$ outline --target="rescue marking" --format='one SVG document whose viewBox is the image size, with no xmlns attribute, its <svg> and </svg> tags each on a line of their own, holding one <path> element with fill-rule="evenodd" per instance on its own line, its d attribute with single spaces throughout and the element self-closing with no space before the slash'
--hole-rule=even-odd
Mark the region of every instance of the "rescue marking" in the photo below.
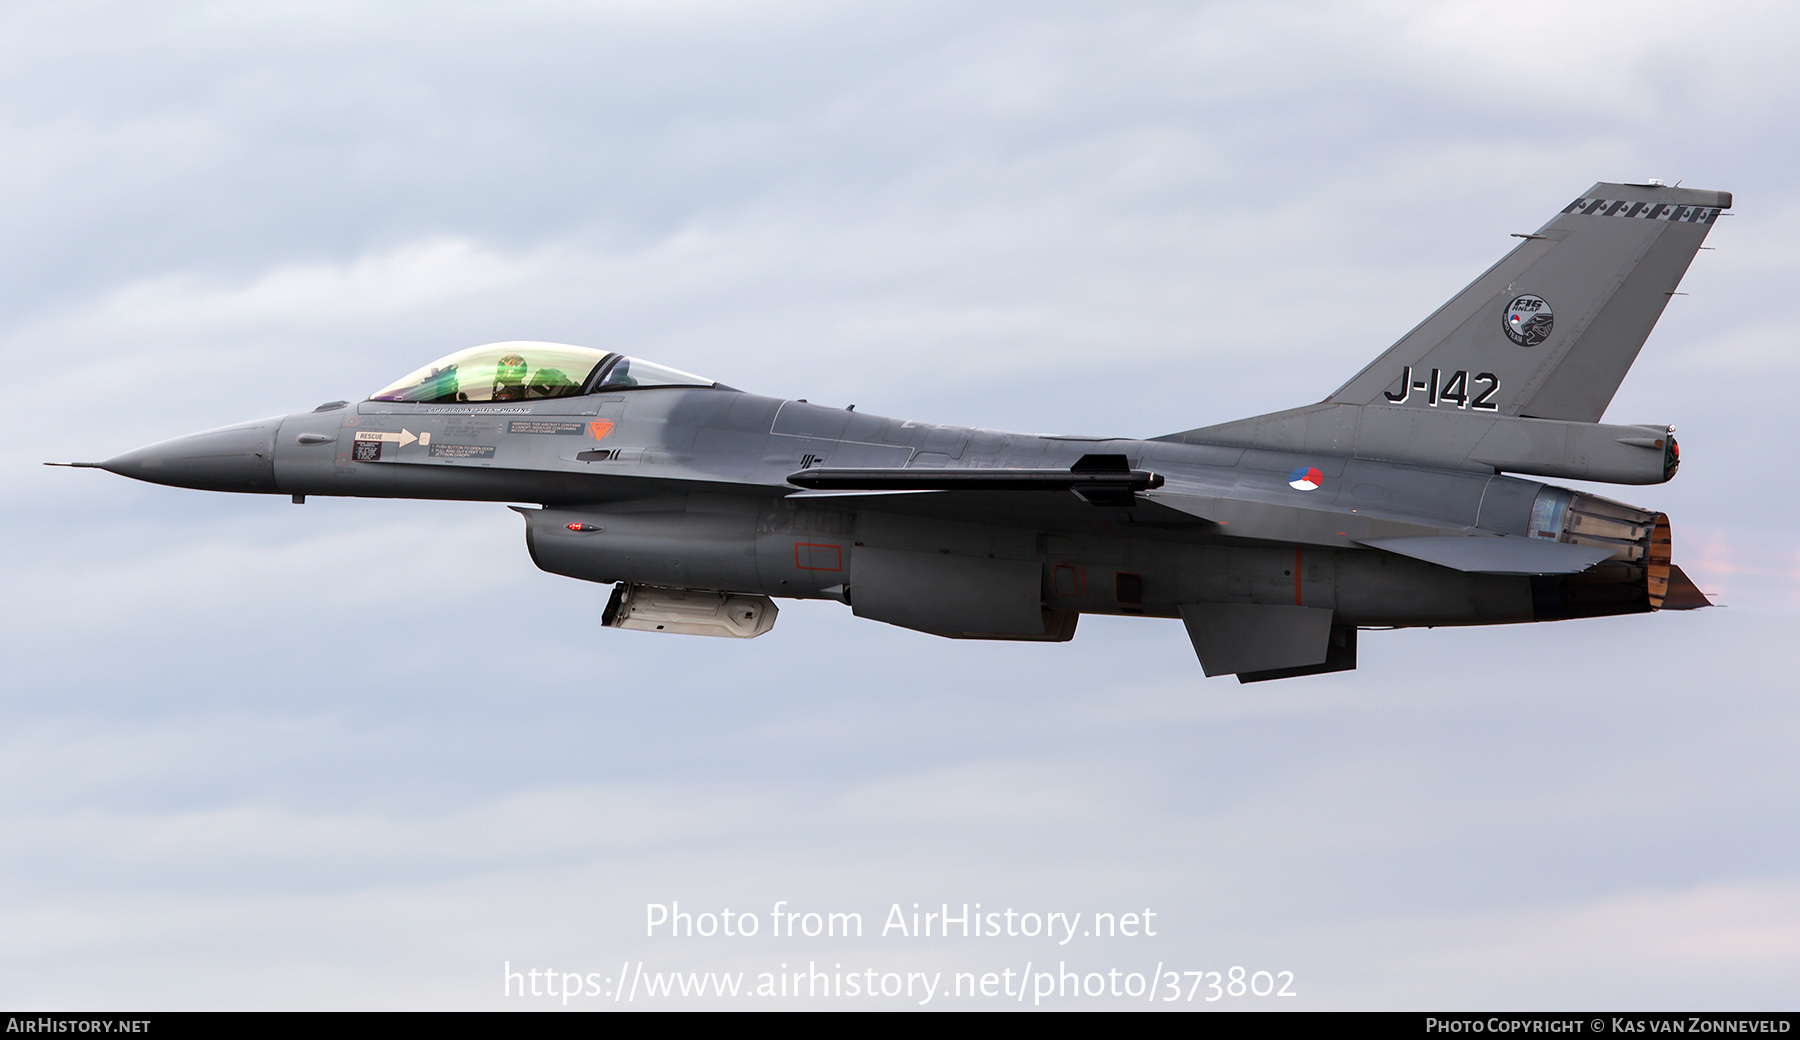
<svg viewBox="0 0 1800 1040">
<path fill-rule="evenodd" d="M 476 415 L 485 414 L 531 414 L 532 407 L 528 405 L 506 405 L 492 406 L 472 404 L 454 404 L 448 405 L 421 406 L 420 411 L 426 414 Z"/>
<path fill-rule="evenodd" d="M 615 425 L 614 420 L 599 420 L 587 423 L 587 425 L 594 440 L 601 440 L 609 436 Z"/>
<path fill-rule="evenodd" d="M 431 445 L 430 452 L 431 457 L 456 459 L 473 458 L 494 458 L 496 447 L 489 446 L 444 444 Z"/>
<path fill-rule="evenodd" d="M 354 436 L 354 440 L 360 442 L 394 442 L 400 448 L 422 439 L 405 429 L 398 432 L 359 431 Z"/>
</svg>

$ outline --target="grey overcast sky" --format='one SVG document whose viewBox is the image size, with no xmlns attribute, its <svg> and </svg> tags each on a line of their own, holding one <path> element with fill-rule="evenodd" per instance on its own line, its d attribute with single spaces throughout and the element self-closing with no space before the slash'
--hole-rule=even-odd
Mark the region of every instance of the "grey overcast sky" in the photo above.
<svg viewBox="0 0 1800 1040">
<path fill-rule="evenodd" d="M 1800 976 L 1800 710 L 1792 660 L 1800 615 L 1800 504 L 1788 431 L 1797 387 L 1799 13 L 1779 3 L 674 3 L 8 3 L 0 17 L 0 348 L 14 379 L 0 531 L 14 548 L 0 610 L 0 1002 L 11 1008 L 480 1008 L 561 1006 L 502 994 L 504 969 L 763 972 L 808 963 L 907 973 L 1038 969 L 1292 972 L 1297 999 L 1242 997 L 1168 1007 L 1792 1009 Z M 451 349 L 502 339 L 550 339 L 622 350 L 750 389 L 919 419 L 1013 429 L 1149 436 L 1320 399 L 1592 182 L 1653 177 L 1737 193 L 1607 417 L 1679 426 L 1686 466 L 1668 486 L 1601 490 L 1671 514 L 1678 560 L 1729 609 L 1497 629 L 1366 633 L 1355 673 L 1247 687 L 1203 677 L 1178 623 L 1089 618 L 1069 645 L 955 643 L 855 619 L 835 604 L 786 604 L 774 633 L 746 643 L 599 630 L 606 590 L 535 571 L 517 517 L 500 506 L 235 497 L 153 487 L 39 462 L 103 458 L 167 436 L 360 395 Z M 1156 911 L 1155 937 L 950 940 L 875 935 L 891 905 L 1047 912 Z M 865 938 L 644 938 L 646 903 L 690 910 L 861 912 Z M 909 1006 L 904 998 L 795 1006 Z"/>
</svg>

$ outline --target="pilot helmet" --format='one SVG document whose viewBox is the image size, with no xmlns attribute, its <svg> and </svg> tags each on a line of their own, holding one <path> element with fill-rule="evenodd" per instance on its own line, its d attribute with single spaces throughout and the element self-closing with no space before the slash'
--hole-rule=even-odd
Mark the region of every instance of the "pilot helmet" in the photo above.
<svg viewBox="0 0 1800 1040">
<path fill-rule="evenodd" d="M 497 360 L 494 381 L 495 392 L 510 391 L 516 392 L 522 391 L 525 381 L 528 367 L 526 361 L 518 354 L 508 353 Z"/>
</svg>

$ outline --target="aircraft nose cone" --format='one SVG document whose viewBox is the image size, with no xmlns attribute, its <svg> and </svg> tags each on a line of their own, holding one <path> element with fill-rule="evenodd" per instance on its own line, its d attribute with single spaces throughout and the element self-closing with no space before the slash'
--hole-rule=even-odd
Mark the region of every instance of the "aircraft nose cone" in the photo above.
<svg viewBox="0 0 1800 1040">
<path fill-rule="evenodd" d="M 165 485 L 195 489 L 234 492 L 275 492 L 273 464 L 275 438 L 283 417 L 277 416 L 176 438 L 120 455 L 99 464 L 100 468 L 127 477 Z"/>
</svg>

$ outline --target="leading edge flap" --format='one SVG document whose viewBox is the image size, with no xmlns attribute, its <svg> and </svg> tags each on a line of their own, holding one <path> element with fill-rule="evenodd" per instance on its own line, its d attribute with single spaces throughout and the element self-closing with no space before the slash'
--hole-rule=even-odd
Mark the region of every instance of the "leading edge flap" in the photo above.
<svg viewBox="0 0 1800 1040">
<path fill-rule="evenodd" d="M 1614 547 L 1573 544 L 1536 538 L 1465 536 L 1425 536 L 1360 539 L 1359 544 L 1409 557 L 1463 572 L 1509 575 L 1573 574 L 1584 571 L 1615 553 Z"/>
</svg>

